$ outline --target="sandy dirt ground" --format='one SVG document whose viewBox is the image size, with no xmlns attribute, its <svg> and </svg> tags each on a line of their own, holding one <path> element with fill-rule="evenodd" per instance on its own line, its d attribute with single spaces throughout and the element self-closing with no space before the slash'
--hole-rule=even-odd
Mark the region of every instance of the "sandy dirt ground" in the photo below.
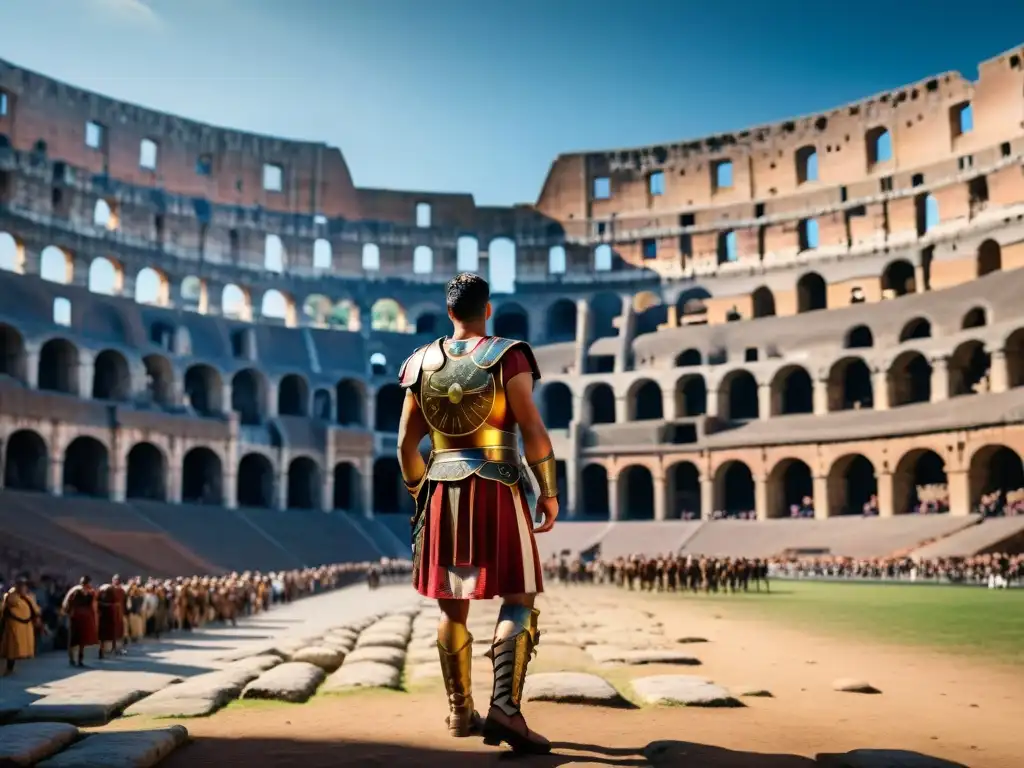
<svg viewBox="0 0 1024 768">
<path fill-rule="evenodd" d="M 827 756 L 862 749 L 907 750 L 976 768 L 1020 768 L 1024 761 L 1024 676 L 1019 668 L 1005 668 L 966 658 L 809 633 L 717 603 L 703 605 L 700 599 L 635 598 L 627 610 L 623 592 L 593 587 L 555 588 L 543 599 L 541 621 L 567 622 L 563 614 L 621 616 L 626 633 L 640 615 L 670 642 L 681 636 L 701 636 L 709 642 L 682 646 L 702 661 L 701 667 L 609 667 L 598 665 L 580 649 L 543 645 L 530 671 L 588 671 L 601 675 L 627 693 L 629 678 L 657 674 L 697 674 L 725 686 L 757 686 L 771 691 L 772 698 L 746 698 L 742 709 L 663 707 L 622 710 L 553 703 L 530 703 L 524 708 L 532 726 L 555 742 L 556 755 L 529 759 L 529 765 L 645 765 L 714 768 L 794 768 L 828 761 Z M 239 703 L 209 718 L 184 721 L 195 741 L 166 760 L 166 768 L 253 765 L 310 768 L 333 766 L 476 766 L 504 764 L 508 756 L 473 739 L 453 740 L 444 732 L 444 689 L 438 682 L 412 686 L 408 692 L 372 692 L 317 697 L 305 705 Z M 831 684 L 838 678 L 864 678 L 882 692 L 874 695 L 835 692 Z M 485 707 L 490 687 L 489 664 L 484 659 L 473 664 L 478 705 Z M 133 718 L 113 722 L 111 729 L 138 728 L 153 724 Z"/>
</svg>

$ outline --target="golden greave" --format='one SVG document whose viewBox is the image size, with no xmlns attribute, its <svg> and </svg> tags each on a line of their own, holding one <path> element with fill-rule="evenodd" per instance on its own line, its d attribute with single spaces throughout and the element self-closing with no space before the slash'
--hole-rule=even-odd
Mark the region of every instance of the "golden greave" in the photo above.
<svg viewBox="0 0 1024 768">
<path fill-rule="evenodd" d="M 509 718 L 519 714 L 527 667 L 539 641 L 538 622 L 539 611 L 528 606 L 505 604 L 500 610 L 491 652 L 494 671 L 494 684 L 490 706 L 497 707 Z"/>
<path fill-rule="evenodd" d="M 453 622 L 446 617 L 439 622 L 437 646 L 449 704 L 448 726 L 450 734 L 457 737 L 469 736 L 475 724 L 476 716 L 473 705 L 471 680 L 473 639 L 465 624 Z"/>
</svg>

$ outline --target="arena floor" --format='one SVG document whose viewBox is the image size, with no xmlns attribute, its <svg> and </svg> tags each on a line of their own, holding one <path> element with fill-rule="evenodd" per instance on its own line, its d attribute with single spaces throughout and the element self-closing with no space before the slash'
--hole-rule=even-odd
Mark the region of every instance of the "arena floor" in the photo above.
<svg viewBox="0 0 1024 768">
<path fill-rule="evenodd" d="M 697 675 L 725 687 L 743 707 L 641 706 L 632 709 L 534 701 L 525 706 L 531 723 L 556 743 L 556 755 L 529 760 L 529 765 L 637 765 L 752 768 L 839 765 L 896 768 L 956 764 L 979 768 L 1018 768 L 1021 757 L 1021 725 L 1024 721 L 1024 669 L 1019 652 L 1006 654 L 1008 613 L 1021 620 L 1021 593 L 922 587 L 797 584 L 775 582 L 772 595 L 710 596 L 632 595 L 605 587 L 554 588 L 543 598 L 541 624 L 548 631 L 530 673 L 575 671 L 595 674 L 609 682 L 634 705 L 641 701 L 630 680 L 656 675 Z M 306 704 L 238 701 L 209 717 L 183 720 L 193 740 L 160 764 L 169 768 L 252 764 L 264 766 L 476 766 L 504 764 L 503 755 L 474 740 L 451 740 L 444 734 L 444 686 L 431 672 L 430 632 L 434 612 L 426 607 L 414 622 L 402 691 L 367 690 L 338 694 L 319 693 Z M 671 649 L 696 658 L 700 665 L 601 663 L 580 646 L 597 637 L 605 650 L 614 644 L 648 651 Z M 337 594 L 304 601 L 304 612 L 317 615 L 322 625 L 343 619 Z M 115 720 L 101 732 L 158 727 L 170 721 L 135 717 Z M 479 639 L 493 619 L 496 604 L 479 604 L 470 626 Z M 398 604 L 405 587 L 388 587 L 364 598 L 385 609 Z M 489 664 L 482 658 L 474 664 L 478 700 L 485 704 L 489 690 Z M 875 695 L 834 690 L 840 678 L 856 679 L 881 691 Z M 908 756 L 858 750 L 901 750 L 938 760 L 907 763 Z M 871 627 L 894 622 L 899 628 L 873 640 Z M 977 638 L 977 653 L 967 653 L 971 636 Z"/>
</svg>

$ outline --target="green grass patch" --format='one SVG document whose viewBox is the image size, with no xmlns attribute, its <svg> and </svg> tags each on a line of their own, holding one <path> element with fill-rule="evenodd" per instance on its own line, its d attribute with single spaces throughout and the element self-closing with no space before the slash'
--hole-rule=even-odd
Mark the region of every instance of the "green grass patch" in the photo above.
<svg viewBox="0 0 1024 768">
<path fill-rule="evenodd" d="M 1016 665 L 1024 665 L 1024 590 L 989 590 L 975 587 L 774 581 L 772 594 L 751 592 L 732 595 L 655 595 L 659 601 L 682 601 L 720 608 L 722 616 L 741 617 L 745 614 L 762 618 L 777 618 L 800 626 L 836 634 L 865 636 L 889 643 L 930 647 L 947 652 L 973 655 Z"/>
<path fill-rule="evenodd" d="M 221 711 L 233 711 L 237 710 L 248 711 L 272 709 L 296 707 L 302 706 L 303 704 L 270 699 L 237 699 L 228 703 Z"/>
</svg>

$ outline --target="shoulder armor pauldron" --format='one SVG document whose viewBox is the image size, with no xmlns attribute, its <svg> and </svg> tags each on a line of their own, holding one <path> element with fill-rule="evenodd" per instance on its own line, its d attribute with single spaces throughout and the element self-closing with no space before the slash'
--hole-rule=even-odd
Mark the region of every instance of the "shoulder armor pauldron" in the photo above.
<svg viewBox="0 0 1024 768">
<path fill-rule="evenodd" d="M 485 339 L 472 354 L 472 360 L 480 368 L 489 369 L 498 363 L 506 353 L 515 348 L 521 350 L 525 355 L 530 365 L 532 374 L 535 380 L 540 378 L 540 372 L 532 349 L 527 342 L 515 339 L 493 336 Z"/>
<path fill-rule="evenodd" d="M 399 373 L 399 385 L 404 388 L 411 388 L 418 382 L 423 371 L 434 371 L 443 366 L 445 359 L 440 349 L 441 338 L 417 349 L 404 362 Z"/>
</svg>

